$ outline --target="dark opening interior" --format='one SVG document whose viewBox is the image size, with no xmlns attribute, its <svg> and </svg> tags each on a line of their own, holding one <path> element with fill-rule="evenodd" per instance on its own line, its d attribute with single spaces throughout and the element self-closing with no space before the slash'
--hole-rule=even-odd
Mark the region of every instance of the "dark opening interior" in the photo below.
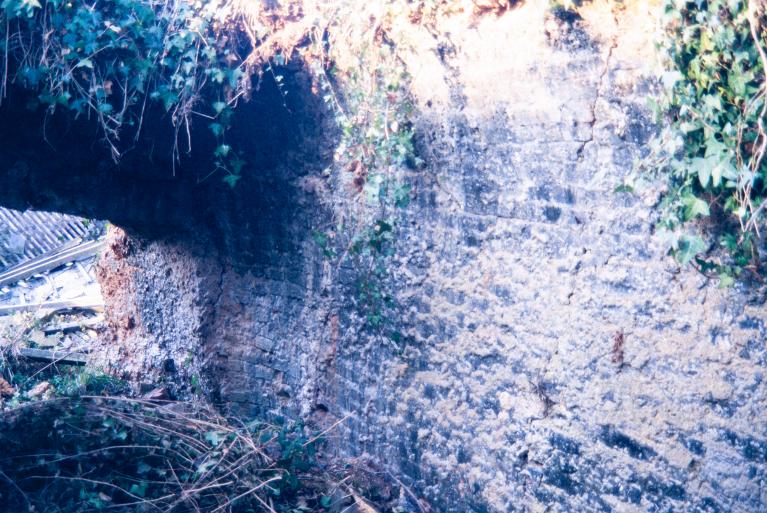
<svg viewBox="0 0 767 513">
<path fill-rule="evenodd" d="M 284 220 L 296 218 L 299 203 L 294 185 L 298 177 L 325 168 L 333 151 L 325 129 L 326 112 L 321 100 L 312 93 L 310 79 L 298 60 L 283 67 L 267 70 L 253 80 L 255 87 L 249 100 L 240 102 L 234 110 L 232 127 L 227 134 L 227 142 L 245 161 L 241 180 L 233 188 L 222 181 L 222 172 L 213 173 L 216 141 L 208 127 L 209 120 L 197 117 L 191 127 L 191 152 L 186 152 L 186 133 L 182 133 L 180 162 L 173 166 L 172 151 L 175 131 L 161 105 L 154 105 L 145 117 L 138 141 L 128 129 L 121 137 L 122 155 L 118 163 L 111 156 L 96 123 L 86 118 L 74 119 L 67 113 L 29 109 L 29 97 L 19 89 L 12 89 L 0 108 L 0 169 L 0 205 L 19 210 L 34 209 L 60 212 L 91 218 L 106 219 L 138 238 L 189 239 L 208 252 L 213 248 L 236 263 L 252 264 L 263 247 L 287 239 L 279 233 Z"/>
</svg>

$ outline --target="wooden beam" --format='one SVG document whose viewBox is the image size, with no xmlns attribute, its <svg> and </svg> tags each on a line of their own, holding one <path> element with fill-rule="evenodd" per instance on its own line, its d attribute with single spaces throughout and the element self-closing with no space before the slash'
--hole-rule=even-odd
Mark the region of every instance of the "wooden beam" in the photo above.
<svg viewBox="0 0 767 513">
<path fill-rule="evenodd" d="M 41 329 L 46 335 L 61 332 L 79 331 L 83 329 L 95 326 L 103 322 L 105 318 L 102 316 L 97 316 L 95 317 L 81 320 L 43 328 Z"/>
<path fill-rule="evenodd" d="M 87 354 L 81 352 L 57 350 L 59 351 L 27 348 L 20 348 L 18 351 L 19 356 L 29 359 L 65 365 L 85 365 L 88 360 Z"/>
<path fill-rule="evenodd" d="M 12 284 L 34 275 L 46 272 L 72 261 L 98 254 L 103 248 L 105 244 L 105 240 L 96 240 L 73 246 L 23 264 L 0 274 L 0 287 Z"/>
<path fill-rule="evenodd" d="M 102 298 L 85 297 L 69 300 L 52 301 L 39 303 L 27 303 L 14 305 L 0 306 L 0 316 L 20 312 L 36 311 L 59 310 L 75 308 L 103 311 L 104 304 Z"/>
</svg>

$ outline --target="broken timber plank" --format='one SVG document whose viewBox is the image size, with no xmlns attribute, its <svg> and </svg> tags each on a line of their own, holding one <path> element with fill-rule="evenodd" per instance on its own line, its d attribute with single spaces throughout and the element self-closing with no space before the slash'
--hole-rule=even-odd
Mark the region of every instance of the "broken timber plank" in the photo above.
<svg viewBox="0 0 767 513">
<path fill-rule="evenodd" d="M 95 326 L 96 326 L 104 321 L 104 316 L 96 316 L 96 317 L 48 327 L 41 328 L 46 335 L 60 332 L 77 331 Z"/>
<path fill-rule="evenodd" d="M 33 360 L 37 360 L 66 365 L 83 365 L 87 364 L 87 355 L 83 353 L 71 351 L 56 351 L 39 349 L 25 348 L 20 348 L 18 351 L 19 356 Z"/>
<path fill-rule="evenodd" d="M 0 316 L 20 312 L 25 312 L 43 310 L 58 310 L 75 308 L 96 310 L 98 311 L 103 310 L 104 304 L 102 299 L 90 297 L 85 297 L 69 300 L 52 301 L 40 303 L 27 303 L 15 305 L 0 306 Z"/>
<path fill-rule="evenodd" d="M 72 247 L 68 247 L 63 250 L 20 265 L 1 274 L 0 275 L 0 287 L 12 284 L 34 275 L 46 272 L 72 261 L 95 255 L 101 251 L 105 244 L 105 240 L 101 239 L 100 240 L 92 241 L 77 245 Z"/>
</svg>

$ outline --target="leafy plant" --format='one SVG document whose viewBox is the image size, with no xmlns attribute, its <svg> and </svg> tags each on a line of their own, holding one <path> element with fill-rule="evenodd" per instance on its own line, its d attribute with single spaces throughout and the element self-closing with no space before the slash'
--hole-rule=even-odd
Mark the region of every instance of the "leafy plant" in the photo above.
<svg viewBox="0 0 767 513">
<path fill-rule="evenodd" d="M 746 270 L 756 275 L 761 267 L 759 245 L 764 227 L 767 192 L 767 163 L 764 158 L 767 147 L 767 135 L 764 124 L 767 111 L 765 71 L 767 67 L 764 8 L 759 2 L 736 0 L 666 0 L 663 17 L 663 33 L 660 45 L 666 69 L 662 77 L 663 93 L 655 105 L 657 114 L 668 122 L 652 143 L 650 156 L 642 165 L 667 178 L 668 190 L 663 201 L 664 214 L 658 228 L 677 260 L 683 264 L 690 263 L 706 274 L 720 277 L 722 285 L 729 285 Z M 718 248 L 710 249 L 715 241 Z"/>
<path fill-rule="evenodd" d="M 50 382 L 58 395 L 76 397 L 84 394 L 97 395 L 116 395 L 128 393 L 130 389 L 128 383 L 114 376 L 109 375 L 102 372 L 87 368 L 70 367 L 62 366 L 59 371 L 51 377 Z"/>
<path fill-rule="evenodd" d="M 10 82 L 38 94 L 29 108 L 43 107 L 49 112 L 62 109 L 76 117 L 85 116 L 96 119 L 114 159 L 120 158 L 126 134 L 138 140 L 148 107 L 155 103 L 167 113 L 175 130 L 174 166 L 182 150 L 191 151 L 190 123 L 193 115 L 208 120 L 210 130 L 218 142 L 214 157 L 216 170 L 223 170 L 226 183 L 234 185 L 240 177 L 244 162 L 226 142 L 232 106 L 248 87 L 248 74 L 233 35 L 231 2 L 216 0 L 206 2 L 177 0 L 119 0 L 92 3 L 63 0 L 3 0 L 0 6 L 0 50 L 4 63 L 0 71 L 0 95 L 5 98 Z"/>
<path fill-rule="evenodd" d="M 388 264 L 396 249 L 397 211 L 408 206 L 413 190 L 404 178 L 409 170 L 423 164 L 414 151 L 414 131 L 411 121 L 414 110 L 407 85 L 409 78 L 404 65 L 398 57 L 396 44 L 382 34 L 355 34 L 355 40 L 325 39 L 315 32 L 313 41 L 315 53 L 320 57 L 313 61 L 313 71 L 319 82 L 324 101 L 334 114 L 341 136 L 331 169 L 358 199 L 350 202 L 342 223 L 329 232 L 316 231 L 313 237 L 328 258 L 351 259 L 358 276 L 355 284 L 357 304 L 368 326 L 381 330 L 390 319 L 396 306 Z M 347 56 L 350 44 L 354 54 L 353 60 Z M 337 17 L 335 24 L 348 18 Z M 390 8 L 398 2 L 388 2 Z"/>
<path fill-rule="evenodd" d="M 294 511 L 302 504 L 319 508 L 324 489 L 322 475 L 311 476 L 310 471 L 316 470 L 312 454 L 316 440 L 307 438 L 300 424 L 286 424 L 281 427 L 258 423 L 231 423 L 209 406 L 189 403 L 161 403 L 127 398 L 83 396 L 75 399 L 58 399 L 31 404 L 0 420 L 4 450 L 0 456 L 0 490 L 6 507 L 13 511 L 76 512 L 96 510 L 133 511 L 146 508 L 167 511 L 261 511 L 284 512 Z"/>
</svg>

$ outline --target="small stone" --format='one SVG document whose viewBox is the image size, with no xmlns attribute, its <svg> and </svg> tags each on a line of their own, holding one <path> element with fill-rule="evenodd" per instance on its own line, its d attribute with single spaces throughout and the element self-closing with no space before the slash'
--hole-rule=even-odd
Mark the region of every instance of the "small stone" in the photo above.
<svg viewBox="0 0 767 513">
<path fill-rule="evenodd" d="M 46 381 L 43 381 L 34 386 L 32 389 L 27 392 L 27 397 L 33 398 L 41 396 L 51 389 L 52 387 L 50 383 Z"/>
<path fill-rule="evenodd" d="M 514 402 L 513 396 L 509 393 L 504 391 L 498 394 L 498 398 L 501 409 L 505 411 L 508 411 L 512 409 Z"/>
<path fill-rule="evenodd" d="M 708 383 L 708 394 L 711 400 L 718 402 L 725 401 L 731 398 L 733 394 L 733 387 L 725 382 L 723 381 L 716 381 Z"/>
<path fill-rule="evenodd" d="M 11 397 L 15 394 L 15 390 L 12 385 L 11 385 L 4 379 L 0 376 L 0 397 Z"/>
<path fill-rule="evenodd" d="M 163 387 L 158 387 L 160 388 L 155 388 L 143 394 L 142 398 L 150 401 L 155 400 L 159 401 L 164 400 L 169 400 L 170 398 L 167 388 Z"/>
</svg>

